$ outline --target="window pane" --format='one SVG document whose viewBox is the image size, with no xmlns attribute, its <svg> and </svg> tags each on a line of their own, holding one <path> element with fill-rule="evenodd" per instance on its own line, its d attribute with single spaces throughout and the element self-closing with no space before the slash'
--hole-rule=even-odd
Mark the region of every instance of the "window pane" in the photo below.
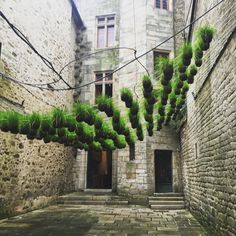
<svg viewBox="0 0 236 236">
<path fill-rule="evenodd" d="M 160 1 L 161 0 L 156 0 L 156 6 L 157 8 L 161 8 Z"/>
<path fill-rule="evenodd" d="M 112 84 L 106 84 L 105 87 L 105 95 L 109 97 L 112 97 L 113 94 L 112 93 L 113 88 Z"/>
<path fill-rule="evenodd" d="M 114 45 L 114 26 L 108 26 L 107 29 L 107 46 L 109 47 Z"/>
<path fill-rule="evenodd" d="M 98 18 L 98 25 L 104 25 L 105 23 L 105 18 Z"/>
<path fill-rule="evenodd" d="M 112 81 L 112 74 L 110 73 L 106 73 L 105 76 L 106 76 L 105 80 L 108 81 Z"/>
<path fill-rule="evenodd" d="M 98 84 L 100 85 L 95 85 L 95 97 L 97 97 L 101 95 L 102 95 L 102 84 Z"/>
<path fill-rule="evenodd" d="M 164 9 L 168 9 L 168 0 L 162 0 L 162 8 Z"/>
<path fill-rule="evenodd" d="M 98 27 L 97 36 L 97 47 L 100 48 L 101 48 L 105 46 L 105 28 L 103 27 Z"/>
<path fill-rule="evenodd" d="M 107 23 L 110 24 L 114 24 L 114 17 L 108 17 L 107 19 Z"/>
<path fill-rule="evenodd" d="M 102 79 L 100 79 L 104 76 L 103 75 L 102 73 L 98 73 L 94 76 L 96 77 L 96 81 L 98 82 L 102 82 Z"/>
</svg>

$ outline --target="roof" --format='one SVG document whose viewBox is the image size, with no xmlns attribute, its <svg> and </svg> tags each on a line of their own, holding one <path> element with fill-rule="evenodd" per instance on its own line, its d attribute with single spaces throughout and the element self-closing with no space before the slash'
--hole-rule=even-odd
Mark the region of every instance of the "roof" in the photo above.
<svg viewBox="0 0 236 236">
<path fill-rule="evenodd" d="M 76 0 L 70 0 L 72 7 L 72 16 L 74 20 L 77 27 L 81 29 L 85 29 L 85 27 L 80 15 L 77 7 Z"/>
</svg>

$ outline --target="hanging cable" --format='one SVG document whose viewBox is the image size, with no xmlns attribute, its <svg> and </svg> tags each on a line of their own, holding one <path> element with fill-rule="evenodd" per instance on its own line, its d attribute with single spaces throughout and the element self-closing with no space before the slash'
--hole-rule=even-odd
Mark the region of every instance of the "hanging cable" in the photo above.
<svg viewBox="0 0 236 236">
<path fill-rule="evenodd" d="M 223 2 L 226 0 L 222 0 L 220 1 L 205 12 L 187 25 L 177 32 L 160 43 L 154 47 L 147 51 L 141 54 L 135 58 L 131 60 L 125 64 L 123 66 L 119 67 L 108 74 L 107 75 L 96 80 L 82 85 L 69 88 L 46 88 L 38 86 L 28 84 L 28 83 L 19 82 L 19 81 L 12 78 L 1 73 L 0 74 L 1 75 L 7 79 L 11 80 L 11 81 L 19 84 L 19 83 L 34 87 L 36 87 L 40 89 L 51 90 L 58 91 L 73 90 L 82 88 L 90 85 L 97 82 L 98 81 L 102 80 L 106 77 L 115 73 L 124 68 L 135 61 L 136 61 L 140 58 L 153 51 L 168 41 L 184 31 L 189 27 L 202 18 L 206 15 Z"/>
<path fill-rule="evenodd" d="M 72 88 L 62 77 L 55 69 L 52 63 L 38 52 L 35 48 L 23 33 L 15 26 L 11 23 L 3 13 L 4 12 L 0 11 L 0 16 L 6 21 L 9 26 L 18 37 L 30 47 L 33 52 L 37 55 L 38 55 L 45 65 L 55 73 L 59 78 L 59 80 L 61 80 L 70 88 Z"/>
</svg>

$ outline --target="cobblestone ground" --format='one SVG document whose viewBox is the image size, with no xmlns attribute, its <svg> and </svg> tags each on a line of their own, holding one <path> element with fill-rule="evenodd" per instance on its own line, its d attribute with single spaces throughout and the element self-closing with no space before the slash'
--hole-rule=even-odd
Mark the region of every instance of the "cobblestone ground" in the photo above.
<svg viewBox="0 0 236 236">
<path fill-rule="evenodd" d="M 205 231 L 192 215 L 187 210 L 169 211 L 154 211 L 146 207 L 134 206 L 122 207 L 100 206 L 51 206 L 42 210 L 38 210 L 25 214 L 0 221 L 0 236 L 7 236 L 67 236 L 90 235 L 152 235 L 165 236 L 163 235 L 182 236 L 194 236 L 207 235 Z"/>
</svg>

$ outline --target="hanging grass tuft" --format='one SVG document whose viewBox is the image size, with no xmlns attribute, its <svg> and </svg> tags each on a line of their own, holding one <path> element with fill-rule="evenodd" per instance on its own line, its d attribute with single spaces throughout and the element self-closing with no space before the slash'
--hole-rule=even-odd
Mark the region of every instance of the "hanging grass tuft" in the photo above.
<svg viewBox="0 0 236 236">
<path fill-rule="evenodd" d="M 33 112 L 32 115 L 31 114 L 29 118 L 30 124 L 30 128 L 35 130 L 39 129 L 39 128 L 41 124 L 41 116 L 37 113 Z"/>
<path fill-rule="evenodd" d="M 105 112 L 108 117 L 112 117 L 113 115 L 114 107 L 112 98 L 105 96 L 100 96 L 96 98 L 96 102 L 98 106 L 98 108 L 101 112 Z"/>
<path fill-rule="evenodd" d="M 153 86 L 151 80 L 149 76 L 145 75 L 144 77 L 143 75 L 143 82 L 142 80 L 143 87 L 146 92 L 152 92 L 153 88 Z"/>
<path fill-rule="evenodd" d="M 0 129 L 4 132 L 8 132 L 9 131 L 8 122 L 6 114 L 6 112 L 2 111 L 0 111 Z"/>
<path fill-rule="evenodd" d="M 197 38 L 202 41 L 201 49 L 203 50 L 207 50 L 208 49 L 211 42 L 215 33 L 216 32 L 214 28 L 210 26 L 203 26 L 205 27 L 200 27 L 196 32 L 196 34 L 195 32 Z"/>
<path fill-rule="evenodd" d="M 120 120 L 120 111 L 116 109 L 114 109 L 112 120 L 115 122 L 119 122 Z"/>
<path fill-rule="evenodd" d="M 189 43 L 183 43 L 185 44 L 181 47 L 180 51 L 183 62 L 183 65 L 187 67 L 188 66 L 190 65 L 191 61 L 191 59 L 193 55 L 192 45 Z"/>
<path fill-rule="evenodd" d="M 170 82 L 168 85 L 164 86 L 163 85 L 163 89 L 164 93 L 168 94 L 171 93 L 172 89 Z"/>
<path fill-rule="evenodd" d="M 5 111 L 0 113 L 0 127 L 3 132 L 7 132 L 9 131 L 14 134 L 17 134 L 19 131 L 20 119 L 22 116 L 17 113 L 13 111 Z"/>
<path fill-rule="evenodd" d="M 198 68 L 199 67 L 202 65 L 202 59 L 195 59 L 195 64 Z"/>
<path fill-rule="evenodd" d="M 127 108 L 131 108 L 133 101 L 133 95 L 130 89 L 126 88 L 122 88 L 121 91 L 121 99 L 124 103 L 125 101 L 125 104 Z"/>
<path fill-rule="evenodd" d="M 60 137 L 65 137 L 66 135 L 66 129 L 64 128 L 59 128 L 55 131 L 57 131 L 57 135 Z"/>
<path fill-rule="evenodd" d="M 102 151 L 102 146 L 100 142 L 93 141 L 89 146 L 90 149 L 96 151 Z"/>
<path fill-rule="evenodd" d="M 96 114 L 95 111 L 91 105 L 85 103 L 77 102 L 74 105 L 74 114 L 75 112 L 77 122 L 84 122 L 90 125 L 92 125 L 94 124 L 95 114 Z"/>
<path fill-rule="evenodd" d="M 175 93 L 171 93 L 170 95 L 169 93 L 169 100 L 170 104 L 175 104 L 177 99 L 177 98 Z"/>
<path fill-rule="evenodd" d="M 131 132 L 130 131 L 129 135 L 125 136 L 126 140 L 126 142 L 130 145 L 134 145 L 136 140 L 136 136 L 135 133 Z"/>
<path fill-rule="evenodd" d="M 64 111 L 58 108 L 55 108 L 52 113 L 52 123 L 54 128 L 62 128 L 64 126 L 65 120 L 65 116 Z"/>
<path fill-rule="evenodd" d="M 30 131 L 30 124 L 29 117 L 27 116 L 22 116 L 19 121 L 19 133 L 22 134 L 27 135 Z"/>
<path fill-rule="evenodd" d="M 71 132 L 75 131 L 76 127 L 76 121 L 75 117 L 71 114 L 69 114 L 65 116 L 65 127 L 67 127 L 67 129 Z"/>
<path fill-rule="evenodd" d="M 127 115 L 129 115 L 129 119 L 132 127 L 133 129 L 137 128 L 137 127 L 139 123 L 139 113 L 135 115 L 134 116 L 131 112 L 131 110 L 129 110 L 129 114 Z"/>
<path fill-rule="evenodd" d="M 192 64 L 193 65 L 190 65 L 188 69 L 188 73 L 192 75 L 193 76 L 195 76 L 197 73 L 197 67 L 196 66 Z"/>
<path fill-rule="evenodd" d="M 147 122 L 153 122 L 153 115 L 152 114 L 144 113 L 144 117 Z"/>
<path fill-rule="evenodd" d="M 125 136 L 123 135 L 117 135 L 114 141 L 115 146 L 119 149 L 121 149 L 125 148 L 127 143 L 126 142 Z"/>
<path fill-rule="evenodd" d="M 163 75 L 163 79 L 167 81 L 170 81 L 171 77 L 172 79 L 173 71 L 174 71 L 173 68 L 173 61 L 171 59 L 163 57 L 159 58 L 156 68 L 156 72 L 157 71 L 159 75 Z"/>
<path fill-rule="evenodd" d="M 149 104 L 147 100 L 145 98 L 144 103 L 145 110 L 146 110 L 148 114 L 153 114 L 153 105 Z"/>
<path fill-rule="evenodd" d="M 52 124 L 52 117 L 49 115 L 44 115 L 43 117 L 42 115 L 41 122 L 41 129 L 46 132 L 49 130 Z"/>
<path fill-rule="evenodd" d="M 158 125 L 162 125 L 162 124 L 164 121 L 164 116 L 162 116 L 159 114 L 158 113 L 156 117 L 157 123 Z"/>
<path fill-rule="evenodd" d="M 187 74 L 185 73 L 179 73 L 179 77 L 182 81 L 186 81 L 187 79 Z"/>
<path fill-rule="evenodd" d="M 52 142 L 51 141 L 51 139 L 49 135 L 48 135 L 44 137 L 43 140 L 45 144 Z"/>
<path fill-rule="evenodd" d="M 79 122 L 81 123 L 77 123 L 76 129 L 75 131 L 79 140 L 84 143 L 85 143 L 89 144 L 93 142 L 94 138 L 94 129 L 86 123 L 84 122 Z"/>
<path fill-rule="evenodd" d="M 109 139 L 104 139 L 106 140 L 103 140 L 101 144 L 104 149 L 107 150 L 111 150 L 111 151 L 116 149 L 115 145 L 114 144 L 113 140 Z"/>
<path fill-rule="evenodd" d="M 187 82 L 188 84 L 192 84 L 194 81 L 194 75 L 193 77 L 190 73 L 188 76 Z"/>
<path fill-rule="evenodd" d="M 103 123 L 103 119 L 98 115 L 95 116 L 94 125 L 96 129 L 100 129 L 102 127 Z"/>
<path fill-rule="evenodd" d="M 144 139 L 143 129 L 141 124 L 139 122 L 137 129 L 136 130 L 136 134 L 138 138 L 139 141 L 143 141 Z"/>
<path fill-rule="evenodd" d="M 138 101 L 133 101 L 132 105 L 130 109 L 130 111 L 132 115 L 137 115 L 139 111 L 139 105 Z"/>
<path fill-rule="evenodd" d="M 176 108 L 179 109 L 184 105 L 185 101 L 185 100 L 180 97 L 178 97 L 176 103 Z"/>
<path fill-rule="evenodd" d="M 165 112 L 165 107 L 160 103 L 157 104 L 158 113 L 162 116 L 164 116 Z"/>
<path fill-rule="evenodd" d="M 185 93 L 189 90 L 189 84 L 186 82 L 184 82 L 184 84 L 182 88 L 182 92 Z"/>
</svg>

